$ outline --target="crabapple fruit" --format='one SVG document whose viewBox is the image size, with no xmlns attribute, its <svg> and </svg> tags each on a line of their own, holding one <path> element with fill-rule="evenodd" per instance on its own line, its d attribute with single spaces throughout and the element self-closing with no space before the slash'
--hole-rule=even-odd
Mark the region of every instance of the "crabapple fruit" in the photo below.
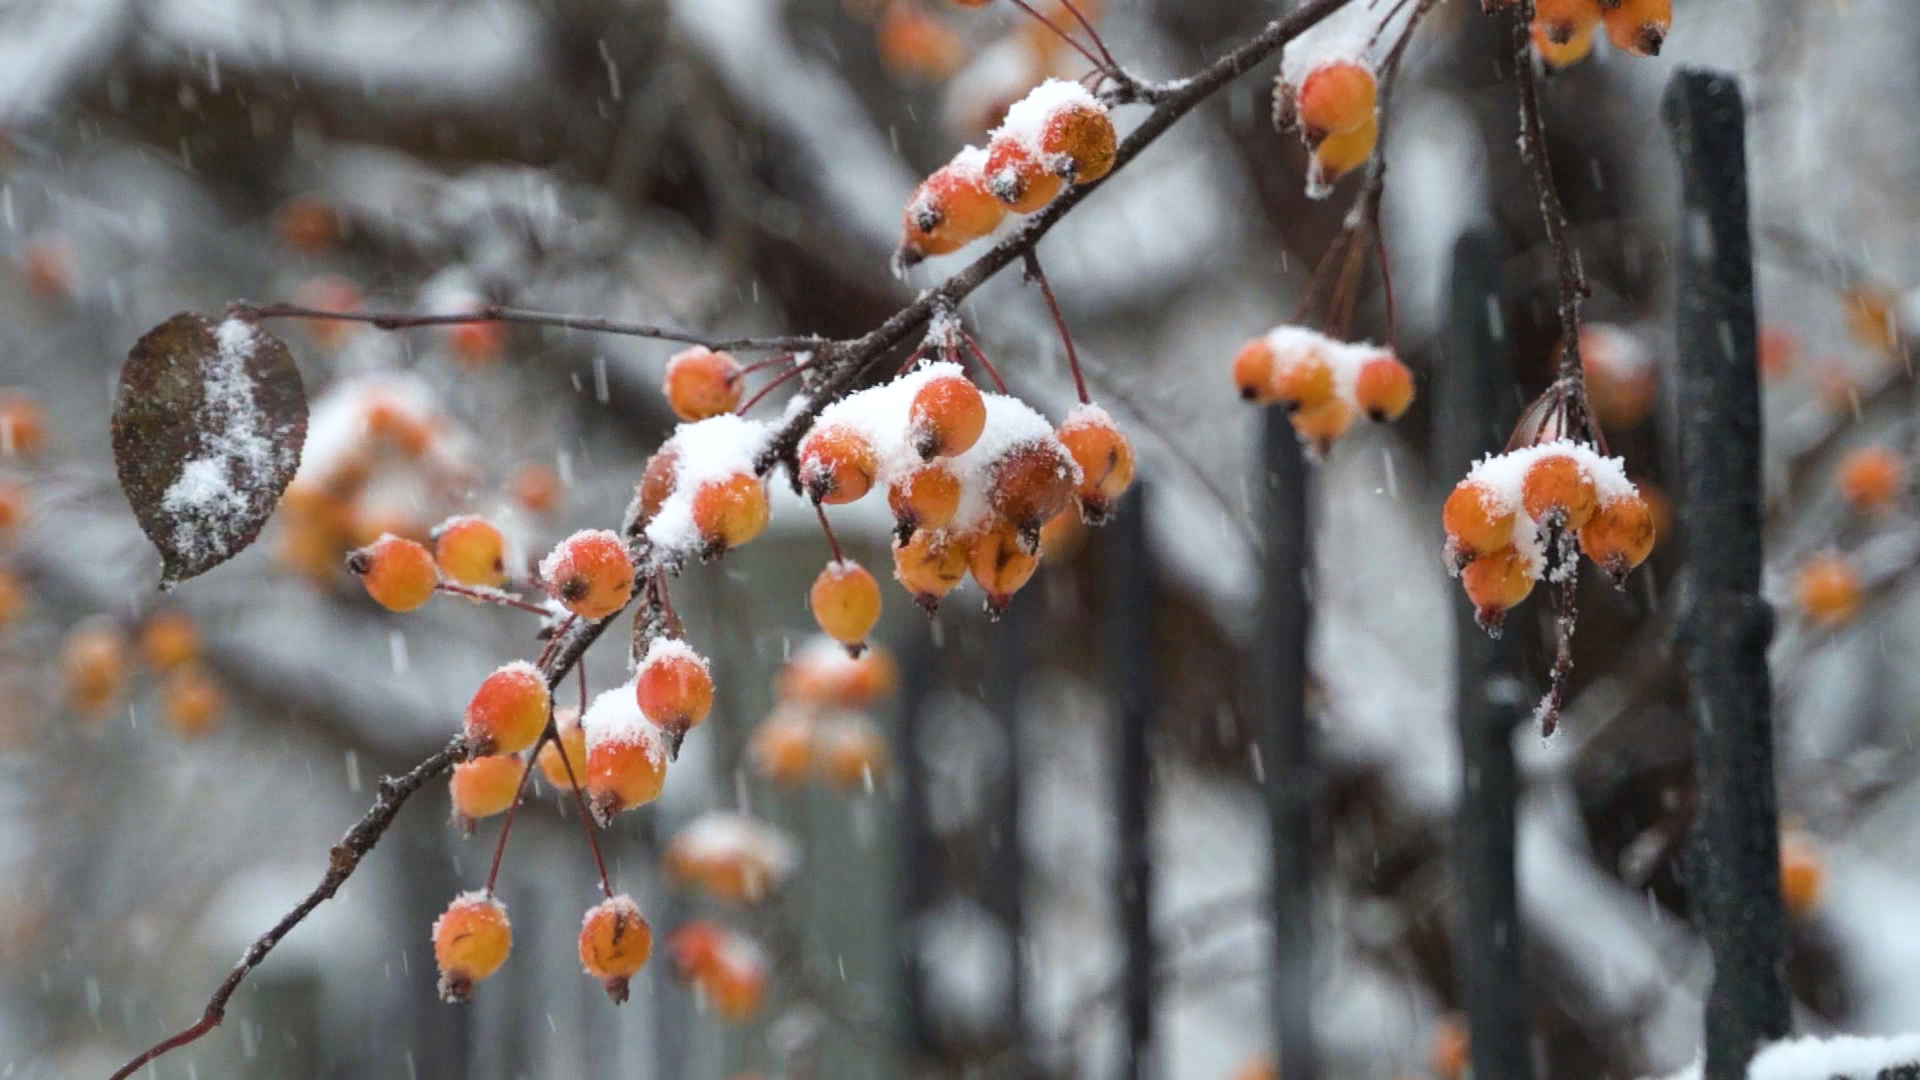
<svg viewBox="0 0 1920 1080">
<path fill-rule="evenodd" d="M 1818 625 L 1831 628 L 1849 621 L 1857 612 L 1861 602 L 1861 586 L 1858 573 L 1848 559 L 1836 553 L 1820 553 L 1809 557 L 1801 566 L 1796 574 L 1795 595 L 1802 614 Z"/>
<path fill-rule="evenodd" d="M 176 609 L 159 612 L 150 618 L 140 632 L 138 646 L 143 659 L 156 671 L 167 672 L 196 659 L 199 651 L 199 636 L 193 620 L 183 611 Z"/>
<path fill-rule="evenodd" d="M 495 525 L 479 517 L 464 515 L 450 518 L 435 528 L 431 534 L 435 561 L 441 574 L 457 584 L 474 587 L 497 588 L 506 581 L 504 536 Z"/>
<path fill-rule="evenodd" d="M 1319 453 L 1325 454 L 1333 442 L 1344 436 L 1354 422 L 1354 410 L 1344 401 L 1336 397 L 1327 400 L 1316 406 L 1291 413 L 1290 420 L 1298 435 L 1312 444 Z"/>
<path fill-rule="evenodd" d="M 601 619 L 611 616 L 626 605 L 633 587 L 634 567 L 626 545 L 610 530 L 582 530 L 562 541 L 541 562 L 539 569 L 544 587 L 572 613 L 586 619 Z"/>
<path fill-rule="evenodd" d="M 1650 556 L 1656 537 L 1652 511 L 1646 500 L 1635 494 L 1618 498 L 1599 505 L 1591 518 L 1578 532 L 1578 541 L 1582 552 L 1605 571 L 1617 585 L 1622 584 L 1627 574 Z"/>
<path fill-rule="evenodd" d="M 1078 466 L 1081 476 L 1075 492 L 1085 521 L 1095 524 L 1103 523 L 1110 518 L 1118 500 L 1131 485 L 1135 469 L 1135 456 L 1129 441 L 1103 410 L 1082 406 L 1074 410 L 1058 429 L 1057 437 Z"/>
<path fill-rule="evenodd" d="M 639 520 L 646 521 L 658 514 L 662 506 L 671 495 L 677 483 L 678 451 L 675 447 L 667 446 L 661 448 L 648 459 L 636 491 Z"/>
<path fill-rule="evenodd" d="M 586 775 L 586 758 L 585 737 L 576 709 L 564 708 L 555 711 L 557 737 L 542 746 L 537 756 L 537 763 L 546 781 L 557 789 L 563 791 L 571 790 L 583 781 Z"/>
<path fill-rule="evenodd" d="M 1506 612 L 1524 600 L 1532 591 L 1534 580 L 1530 562 L 1512 546 L 1494 552 L 1477 556 L 1466 565 L 1461 574 L 1462 583 L 1468 597 L 1476 609 L 1476 618 L 1481 627 L 1491 633 L 1498 633 Z"/>
<path fill-rule="evenodd" d="M 798 452 L 801 485 L 813 502 L 834 505 L 855 502 L 870 490 L 879 468 L 878 454 L 871 440 L 852 427 L 836 424 L 815 426 L 802 440 Z"/>
<path fill-rule="evenodd" d="M 1369 122 L 1375 113 L 1377 90 L 1374 73 L 1362 64 L 1349 60 L 1334 60 L 1317 65 L 1302 78 L 1296 94 L 1296 119 L 1310 143 L 1317 143 L 1328 136 L 1354 131 Z"/>
<path fill-rule="evenodd" d="M 1604 5 L 1601 14 L 1609 39 L 1615 47 L 1634 55 L 1651 56 L 1659 54 L 1671 25 L 1672 15 L 1672 0 L 1620 0 L 1614 5 Z"/>
<path fill-rule="evenodd" d="M 993 232 L 1005 217 L 1006 207 L 989 191 L 984 174 L 987 153 L 971 146 L 923 180 L 910 199 L 903 214 L 903 237 L 899 248 L 902 262 L 910 266 L 927 257 L 951 253 Z"/>
<path fill-rule="evenodd" d="M 1868 446 L 1851 451 L 1835 468 L 1836 484 L 1844 497 L 1857 511 L 1870 511 L 1882 509 L 1891 504 L 1906 486 L 1907 474 L 1905 463 L 1893 449 L 1883 446 Z"/>
<path fill-rule="evenodd" d="M 1326 187 L 1368 161 L 1374 153 L 1378 138 L 1378 122 L 1370 116 L 1365 123 L 1351 131 L 1328 136 L 1315 147 L 1310 162 L 1310 185 L 1317 187 Z"/>
<path fill-rule="evenodd" d="M 617 1004 L 625 1002 L 629 995 L 629 980 L 643 968 L 650 956 L 652 944 L 651 928 L 630 896 L 621 894 L 604 900 L 586 912 L 579 938 L 579 956 L 585 972 L 601 982 L 611 1000 Z"/>
<path fill-rule="evenodd" d="M 1062 177 L 1047 169 L 1043 159 L 1020 139 L 996 135 L 990 143 L 985 169 L 989 191 L 1009 209 L 1016 213 L 1030 214 L 1044 207 L 1058 195 L 1064 184 Z"/>
<path fill-rule="evenodd" d="M 905 543 L 896 542 L 893 548 L 896 580 L 913 595 L 915 602 L 930 613 L 936 609 L 940 601 L 967 575 L 971 549 L 966 539 L 947 530 L 922 529 L 912 534 Z"/>
<path fill-rule="evenodd" d="M 18 393 L 0 394 L 0 454 L 9 457 L 37 457 L 44 449 L 46 438 L 46 421 L 40 406 L 30 398 Z"/>
<path fill-rule="evenodd" d="M 971 448 L 985 429 L 986 409 L 981 393 L 971 380 L 961 375 L 934 375 L 926 380 L 915 393 L 908 412 L 909 437 L 915 450 L 923 460 L 959 455 Z"/>
<path fill-rule="evenodd" d="M 842 559 L 829 562 L 816 578 L 809 592 L 809 607 L 821 630 L 851 648 L 859 648 L 878 620 L 882 608 L 879 588 L 873 576 L 857 562 Z"/>
<path fill-rule="evenodd" d="M 470 699 L 464 714 L 463 731 L 475 751 L 482 754 L 514 754 L 534 744 L 545 728 L 551 708 L 549 684 L 536 667 L 524 661 L 515 661 L 498 668 L 483 680 Z"/>
<path fill-rule="evenodd" d="M 76 625 L 61 644 L 60 664 L 68 707 L 89 720 L 101 717 L 119 700 L 128 676 L 127 643 L 118 627 L 104 620 L 92 620 Z"/>
<path fill-rule="evenodd" d="M 1598 496 L 1594 483 L 1575 458 L 1566 454 L 1555 453 L 1541 456 L 1527 468 L 1522 484 L 1522 508 L 1535 521 L 1555 523 L 1571 531 L 1584 527 L 1597 509 Z"/>
<path fill-rule="evenodd" d="M 359 577 L 369 596 L 383 607 L 396 612 L 411 611 L 425 604 L 432 596 L 438 581 L 438 573 L 431 553 L 419 542 L 384 533 L 371 543 L 347 555 L 347 568 Z"/>
<path fill-rule="evenodd" d="M 896 538 L 905 541 L 917 530 L 941 529 L 951 522 L 958 510 L 962 492 L 961 479 L 946 462 L 937 459 L 920 465 L 898 475 L 889 486 L 887 501 L 896 521 Z"/>
<path fill-rule="evenodd" d="M 696 345 L 674 355 L 667 363 L 663 385 L 663 391 L 672 410 L 681 420 L 694 422 L 733 411 L 740 403 L 744 382 L 741 366 L 731 354 Z"/>
<path fill-rule="evenodd" d="M 1602 20 L 1601 0 L 1536 0 L 1534 11 L 1534 26 L 1550 44 L 1567 45 L 1583 29 L 1590 30 Z"/>
<path fill-rule="evenodd" d="M 1038 565 L 1038 558 L 1011 522 L 998 519 L 976 532 L 972 538 L 969 555 L 969 571 L 987 596 L 986 611 L 996 619 L 1009 605 L 1013 595 L 1029 581 Z"/>
<path fill-rule="evenodd" d="M 1251 339 L 1236 353 L 1231 370 L 1233 380 L 1241 399 L 1258 404 L 1267 404 L 1277 400 L 1275 356 L 1265 337 Z"/>
<path fill-rule="evenodd" d="M 753 733 L 748 746 L 748 755 L 756 771 L 767 780 L 783 785 L 794 785 L 805 779 L 812 767 L 814 731 L 815 723 L 809 710 L 786 706 L 767 717 Z"/>
<path fill-rule="evenodd" d="M 450 778 L 449 785 L 455 819 L 464 828 L 471 829 L 472 822 L 504 812 L 513 804 L 520 790 L 525 770 L 525 763 L 512 753 L 476 757 L 456 765 Z"/>
<path fill-rule="evenodd" d="M 662 638 L 655 641 L 640 664 L 635 681 L 636 702 L 643 715 L 657 726 L 676 734 L 683 734 L 703 721 L 713 706 L 714 687 L 706 660 L 683 642 Z"/>
<path fill-rule="evenodd" d="M 771 513 L 764 482 L 750 473 L 741 472 L 722 478 L 704 481 L 693 493 L 691 512 L 694 524 L 704 543 L 704 554 L 713 557 L 750 542 L 764 530 Z"/>
<path fill-rule="evenodd" d="M 990 466 L 989 504 L 995 513 L 1014 529 L 1024 551 L 1031 552 L 1036 548 L 1039 528 L 1048 520 L 1070 504 L 1077 487 L 1079 468 L 1056 439 L 1028 441 L 1010 448 Z"/>
<path fill-rule="evenodd" d="M 1404 363 L 1391 354 L 1383 352 L 1364 361 L 1355 375 L 1354 396 L 1361 410 L 1375 422 L 1388 422 L 1399 419 L 1409 408 L 1415 396 L 1411 373 Z"/>
<path fill-rule="evenodd" d="M 500 968 L 510 952 L 512 939 L 510 926 L 504 906 L 488 893 L 470 892 L 457 896 L 432 926 L 432 936 L 436 961 L 440 972 L 439 992 L 443 1000 L 453 1003 L 466 1002 L 470 997 L 474 984 L 487 978 Z"/>
</svg>

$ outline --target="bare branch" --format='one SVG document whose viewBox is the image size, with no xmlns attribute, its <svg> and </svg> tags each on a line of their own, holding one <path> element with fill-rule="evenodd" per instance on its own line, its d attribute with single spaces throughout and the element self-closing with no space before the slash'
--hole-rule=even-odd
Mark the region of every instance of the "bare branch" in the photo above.
<svg viewBox="0 0 1920 1080">
<path fill-rule="evenodd" d="M 482 323 L 517 323 L 640 337 L 698 345 L 717 350 L 760 351 L 803 351 L 827 345 L 830 340 L 809 334 L 765 337 L 719 337 L 659 326 L 591 316 L 537 311 L 487 303 L 464 312 L 444 313 L 343 311 L 314 308 L 290 303 L 257 304 L 238 302 L 229 306 L 229 313 L 250 319 L 283 318 L 323 319 L 366 323 L 383 330 Z"/>
<path fill-rule="evenodd" d="M 1519 101 L 1521 153 L 1530 168 L 1538 197 L 1547 239 L 1555 255 L 1559 280 L 1559 317 L 1562 335 L 1559 378 L 1568 384 L 1582 412 L 1590 415 L 1586 407 L 1584 379 L 1578 343 L 1582 300 L 1591 293 L 1577 249 L 1572 245 L 1568 218 L 1553 181 L 1539 99 L 1530 31 L 1534 10 L 1533 0 L 1523 0 L 1515 4 L 1509 17 L 1516 90 Z"/>
</svg>

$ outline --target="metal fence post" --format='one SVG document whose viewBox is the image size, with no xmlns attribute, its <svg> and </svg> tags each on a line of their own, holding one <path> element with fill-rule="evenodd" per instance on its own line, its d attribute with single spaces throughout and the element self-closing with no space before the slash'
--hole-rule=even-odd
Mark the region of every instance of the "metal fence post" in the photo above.
<svg viewBox="0 0 1920 1080">
<path fill-rule="evenodd" d="M 1264 672 L 1262 691 L 1266 715 L 1258 730 L 1272 851 L 1272 912 L 1275 950 L 1274 1009 L 1280 1073 L 1289 1080 L 1314 1080 L 1317 1075 L 1311 1017 L 1313 945 L 1311 856 L 1313 845 L 1311 812 L 1315 780 L 1312 747 L 1305 704 L 1309 610 L 1306 578 L 1311 562 L 1308 510 L 1309 469 L 1298 438 L 1282 409 L 1270 408 L 1265 415 L 1262 458 L 1265 470 L 1263 591 L 1257 664 Z"/>
<path fill-rule="evenodd" d="M 1672 78 L 1662 106 L 1680 158 L 1683 195 L 1677 261 L 1680 449 L 1683 496 L 1682 532 L 1687 552 L 1690 602 L 1683 616 L 1683 646 L 1689 678 L 1699 810 L 1690 858 L 1690 891 L 1696 920 L 1715 960 L 1705 1019 L 1705 1080 L 1735 1080 L 1760 1044 L 1789 1034 L 1791 1006 L 1782 975 L 1784 948 L 1767 651 L 1773 628 L 1772 612 L 1759 593 L 1762 571 L 1762 449 L 1755 304 L 1744 138 L 1744 110 L 1737 82 L 1725 75 L 1684 69 Z"/>
<path fill-rule="evenodd" d="M 1118 897 L 1125 957 L 1124 986 L 1125 1057 L 1121 1076 L 1143 1080 L 1156 1074 L 1153 1049 L 1155 948 L 1152 933 L 1152 877 L 1150 823 L 1152 789 L 1149 736 L 1154 708 L 1154 596 L 1156 576 L 1146 536 L 1146 485 L 1138 484 L 1126 497 L 1108 530 L 1106 550 L 1108 653 L 1118 723 L 1114 781 L 1119 834 Z"/>
<path fill-rule="evenodd" d="M 1462 750 L 1462 787 L 1454 821 L 1452 858 L 1457 910 L 1455 959 L 1457 988 L 1468 1014 L 1473 1074 L 1477 1080 L 1530 1080 L 1532 1072 L 1515 869 L 1517 775 L 1512 743 L 1514 730 L 1528 715 L 1527 693 L 1517 677 L 1515 634 L 1492 640 L 1478 627 L 1469 602 L 1456 602 L 1457 678 L 1456 719 Z M 1484 454 L 1501 450 L 1518 411 L 1500 304 L 1499 273 L 1505 246 L 1494 233 L 1470 231 L 1455 242 L 1444 358 L 1434 378 L 1436 418 L 1433 461 L 1443 484 L 1451 486 Z"/>
<path fill-rule="evenodd" d="M 992 818 L 998 841 L 991 891 L 992 909 L 1008 933 L 1010 974 L 1006 1015 L 1007 1039 L 1015 1076 L 1025 1076 L 1031 1067 L 1029 1062 L 1024 931 L 1024 854 L 1021 843 L 1023 747 L 1019 701 L 1030 667 L 1027 638 L 1033 618 L 1034 596 L 1011 604 L 999 622 L 986 630 L 990 637 L 986 700 L 988 707 L 1002 727 L 1006 751 L 1003 781 Z"/>
</svg>

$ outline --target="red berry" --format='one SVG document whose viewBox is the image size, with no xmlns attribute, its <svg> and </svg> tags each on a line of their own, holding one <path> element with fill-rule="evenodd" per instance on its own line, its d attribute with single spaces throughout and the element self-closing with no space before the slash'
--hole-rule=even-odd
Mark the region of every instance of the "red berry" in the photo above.
<svg viewBox="0 0 1920 1080">
<path fill-rule="evenodd" d="M 515 661 L 497 669 L 483 680 L 468 703 L 464 718 L 464 734 L 478 752 L 485 754 L 514 754 L 533 745 L 545 728 L 551 707 L 550 687 L 539 669 L 526 661 Z"/>
<path fill-rule="evenodd" d="M 879 465 L 878 454 L 871 440 L 861 432 L 847 425 L 830 423 L 814 426 L 801 442 L 798 453 L 802 487 L 814 502 L 832 505 L 852 502 L 864 496 L 873 484 Z"/>
<path fill-rule="evenodd" d="M 579 957 L 586 973 L 601 981 L 610 999 L 618 1005 L 628 999 L 630 979 L 642 969 L 650 956 L 652 939 L 650 927 L 631 898 L 623 894 L 606 899 L 586 912 L 579 938 Z"/>
<path fill-rule="evenodd" d="M 1048 169 L 1040 156 L 1020 139 L 996 135 L 989 144 L 986 174 L 988 189 L 1010 209 L 1017 213 L 1030 214 L 1042 208 L 1054 199 L 1064 186 L 1061 177 Z"/>
<path fill-rule="evenodd" d="M 696 530 L 702 538 L 708 557 L 713 557 L 751 541 L 764 530 L 771 513 L 764 483 L 751 473 L 738 473 L 724 478 L 704 481 L 694 492 L 691 511 Z"/>
<path fill-rule="evenodd" d="M 663 390 L 671 408 L 680 419 L 691 422 L 734 411 L 741 399 L 743 386 L 742 369 L 732 355 L 699 346 L 694 346 L 673 356 L 667 363 Z"/>
<path fill-rule="evenodd" d="M 932 174 L 917 188 L 904 211 L 903 236 L 900 248 L 901 260 L 909 266 L 927 257 L 951 253 L 993 232 L 1003 219 L 1007 209 L 987 188 L 984 170 L 988 156 L 985 151 L 970 146 Z"/>
<path fill-rule="evenodd" d="M 584 781 L 593 814 L 604 826 L 615 814 L 650 802 L 658 797 L 663 786 L 669 753 L 660 729 L 639 710 L 633 689 L 622 686 L 597 697 L 582 722 L 586 748 L 586 774 Z"/>
<path fill-rule="evenodd" d="M 539 564 L 540 577 L 546 589 L 572 613 L 586 619 L 604 619 L 621 610 L 629 599 L 633 585 L 634 567 L 627 549 L 616 534 L 607 530 L 582 530 L 562 541 Z"/>
<path fill-rule="evenodd" d="M 372 543 L 349 554 L 347 558 L 348 569 L 360 578 L 370 597 L 389 610 L 400 612 L 410 611 L 424 605 L 433 594 L 438 581 L 438 574 L 432 555 L 419 543 L 387 533 L 381 535 Z"/>
<path fill-rule="evenodd" d="M 1813 622 L 1824 627 L 1834 627 L 1851 620 L 1858 610 L 1861 600 L 1861 586 L 1858 572 L 1844 556 L 1832 553 L 1820 553 L 1809 557 L 1798 569 L 1795 586 L 1796 597 L 1802 613 Z"/>
<path fill-rule="evenodd" d="M 504 963 L 511 949 L 512 935 L 504 905 L 487 893 L 470 892 L 458 896 L 435 922 L 432 931 L 435 957 L 441 974 L 439 992 L 444 1000 L 457 1003 L 469 1000 L 474 984 L 489 977 Z"/>
<path fill-rule="evenodd" d="M 1836 483 L 1846 500 L 1858 511 L 1878 510 L 1888 506 L 1906 487 L 1907 472 L 1905 463 L 1892 448 L 1881 446 L 1868 446 L 1851 451 L 1837 466 L 1835 474 Z"/>
<path fill-rule="evenodd" d="M 1071 502 L 1078 483 L 1078 467 L 1055 438 L 1015 444 L 990 466 L 988 501 L 993 510 L 1016 531 L 1024 549 L 1030 552 L 1036 547 L 1040 527 Z"/>
<path fill-rule="evenodd" d="M 641 712 L 656 725 L 678 735 L 703 721 L 712 709 L 714 689 L 707 661 L 681 640 L 657 637 L 649 648 L 638 669 L 635 685 L 636 702 Z"/>
<path fill-rule="evenodd" d="M 555 715 L 557 738 L 543 745 L 537 757 L 537 763 L 545 779 L 558 790 L 567 791 L 584 782 L 586 775 L 585 736 L 576 709 L 570 707 L 556 710 Z"/>
<path fill-rule="evenodd" d="M 497 527 L 482 518 L 471 516 L 458 516 L 441 523 L 432 533 L 435 561 L 441 573 L 454 582 L 469 586 L 495 588 L 505 583 L 505 539 Z"/>
<path fill-rule="evenodd" d="M 636 491 L 640 521 L 648 521 L 658 514 L 662 506 L 671 495 L 677 485 L 678 451 L 669 444 L 663 447 L 649 458 Z"/>
<path fill-rule="evenodd" d="M 986 411 L 984 400 L 976 385 L 964 375 L 943 375 L 929 377 L 917 391 L 908 409 L 909 435 L 915 449 L 923 460 L 961 455 L 975 444 L 985 427 Z"/>
</svg>

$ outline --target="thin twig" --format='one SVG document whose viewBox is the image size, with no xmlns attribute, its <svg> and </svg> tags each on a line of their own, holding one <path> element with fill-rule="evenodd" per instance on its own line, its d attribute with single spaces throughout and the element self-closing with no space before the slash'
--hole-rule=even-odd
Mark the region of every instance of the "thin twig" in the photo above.
<svg viewBox="0 0 1920 1080">
<path fill-rule="evenodd" d="M 845 561 L 839 541 L 826 516 L 823 503 L 816 501 L 814 507 L 821 527 L 830 546 L 832 556 L 835 563 L 840 563 Z"/>
<path fill-rule="evenodd" d="M 1023 0 L 1008 0 L 1026 14 L 1043 25 L 1065 43 L 1077 51 L 1097 70 L 1104 74 L 1110 74 L 1118 70 L 1109 57 L 1107 62 L 1103 62 L 1101 58 L 1090 51 L 1065 30 Z"/>
<path fill-rule="evenodd" d="M 1569 385 L 1577 407 L 1589 413 L 1578 341 L 1583 300 L 1590 292 L 1579 255 L 1571 240 L 1568 216 L 1554 184 L 1534 71 L 1530 27 L 1534 12 L 1534 0 L 1518 0 L 1509 16 L 1514 76 L 1519 106 L 1521 155 L 1531 169 L 1547 239 L 1557 262 L 1559 295 L 1558 312 L 1562 335 L 1558 378 Z"/>
<path fill-rule="evenodd" d="M 435 584 L 435 590 L 481 602 L 510 608 L 542 616 L 553 614 L 550 610 L 499 590 L 476 589 L 443 580 Z"/>
<path fill-rule="evenodd" d="M 557 728 L 550 715 L 546 727 L 523 763 L 524 767 L 512 801 L 505 813 L 485 886 L 485 894 L 491 898 L 494 891 L 509 836 L 519 808 L 524 801 L 537 756 L 550 737 L 557 737 Z"/>
<path fill-rule="evenodd" d="M 829 340 L 808 334 L 762 337 L 720 337 L 658 326 L 592 316 L 537 311 L 487 303 L 462 313 L 379 312 L 328 310 L 287 303 L 257 304 L 238 302 L 229 306 L 229 314 L 247 319 L 288 318 L 326 319 L 366 323 L 383 330 L 493 322 L 526 324 L 640 337 L 698 345 L 717 350 L 803 350 L 821 347 Z"/>
<path fill-rule="evenodd" d="M 1105 61 L 1105 66 L 1112 71 L 1119 71 L 1120 67 L 1098 30 L 1088 18 L 1083 14 L 1074 0 L 1060 0 L 1061 3 L 1085 31 Z"/>
<path fill-rule="evenodd" d="M 1064 345 L 1076 391 L 1081 404 L 1089 404 L 1090 400 L 1072 337 L 1066 324 L 1059 305 L 1034 250 L 1030 249 L 1025 253 L 1026 273 L 1028 279 L 1038 284 L 1047 307 Z"/>
<path fill-rule="evenodd" d="M 1003 395 L 1009 393 L 1007 385 L 979 345 L 971 336 L 967 335 L 964 339 L 966 347 L 975 360 L 986 373 L 994 384 L 998 391 Z"/>
<path fill-rule="evenodd" d="M 611 899 L 613 895 L 607 870 L 597 838 L 597 826 L 586 801 L 578 778 L 574 773 L 565 744 L 560 738 L 556 719 L 550 718 L 548 736 L 554 743 L 578 811 L 604 897 Z M 585 669 L 582 665 L 578 670 L 581 695 L 581 717 L 585 714 L 587 691 Z M 535 759 L 539 752 L 536 748 Z"/>
</svg>

